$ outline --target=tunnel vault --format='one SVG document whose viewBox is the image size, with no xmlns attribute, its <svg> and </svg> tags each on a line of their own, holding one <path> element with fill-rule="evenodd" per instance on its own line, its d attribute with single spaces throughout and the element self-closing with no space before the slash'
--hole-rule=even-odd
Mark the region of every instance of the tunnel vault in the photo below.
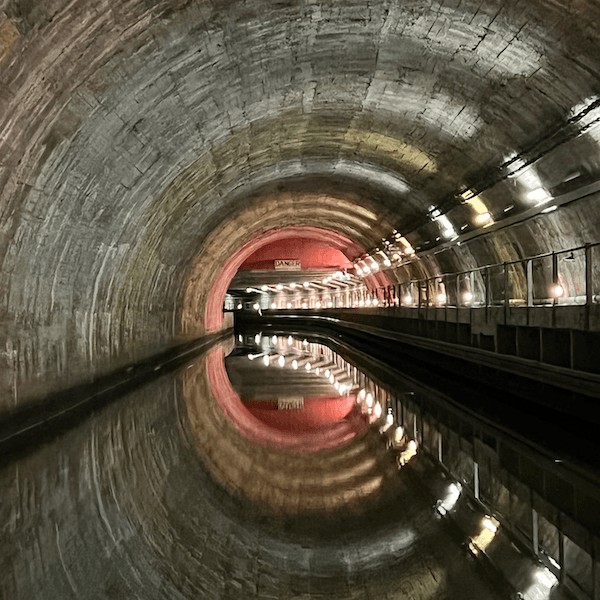
<svg viewBox="0 0 600 600">
<path fill-rule="evenodd" d="M 252 240 L 288 228 L 322 229 L 343 240 L 351 260 L 374 254 L 401 237 L 415 250 L 386 270 L 395 283 L 593 243 L 599 240 L 600 111 L 600 5 L 594 1 L 510 0 L 311 1 L 267 2 L 260 1 L 85 0 L 39 2 L 4 0 L 0 4 L 0 408 L 4 414 L 52 391 L 63 390 L 219 328 L 221 304 L 228 285 Z M 160 438 L 166 453 L 176 451 L 173 474 L 152 464 L 157 479 L 125 503 L 136 513 L 136 525 L 120 520 L 114 543 L 128 543 L 151 574 L 151 548 L 160 548 L 162 570 L 173 569 L 163 547 L 186 532 L 174 516 L 180 504 L 170 498 L 165 528 L 135 538 L 162 511 L 160 502 L 140 508 L 145 493 L 158 498 L 187 479 L 182 464 L 197 466 L 182 441 L 171 443 L 165 429 Z M 243 517 L 220 516 L 210 477 L 203 473 L 207 503 L 227 532 L 235 531 Z M 248 530 L 231 538 L 241 557 L 258 533 Z M 184 573 L 171 574 L 180 597 L 187 597 Z M 136 473 L 135 457 L 122 455 L 122 460 Z M 149 411 L 145 428 L 158 426 Z M 310 560 L 296 547 L 298 561 Z M 173 553 L 189 551 L 175 543 Z M 114 589 L 98 597 L 117 597 Z M 143 461 L 157 458 L 152 449 Z M 74 594 L 78 585 L 66 577 Z"/>
</svg>

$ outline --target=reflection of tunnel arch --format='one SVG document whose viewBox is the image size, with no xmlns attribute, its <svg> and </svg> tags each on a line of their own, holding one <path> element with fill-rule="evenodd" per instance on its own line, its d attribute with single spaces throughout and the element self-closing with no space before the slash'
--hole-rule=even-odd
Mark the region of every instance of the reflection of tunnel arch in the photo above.
<svg viewBox="0 0 600 600">
<path fill-rule="evenodd" d="M 600 239 L 598 127 L 600 17 L 597 2 L 497 1 L 442 3 L 425 1 L 401 2 L 200 2 L 169 0 L 93 3 L 82 0 L 42 2 L 11 0 L 0 3 L 0 405 L 2 411 L 192 339 L 220 326 L 223 295 L 246 249 L 293 228 L 315 232 L 324 230 L 353 258 L 382 249 L 383 242 L 402 234 L 417 252 L 387 274 L 395 282 L 472 269 L 517 258 L 516 243 L 523 257 L 577 246 Z M 494 217 L 488 228 L 477 221 L 475 196 Z M 544 298 L 547 282 L 535 293 Z"/>
</svg>

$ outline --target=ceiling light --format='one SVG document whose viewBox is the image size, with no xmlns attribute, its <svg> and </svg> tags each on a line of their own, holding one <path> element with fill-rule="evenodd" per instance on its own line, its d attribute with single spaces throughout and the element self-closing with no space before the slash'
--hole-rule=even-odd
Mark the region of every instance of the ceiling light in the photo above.
<svg viewBox="0 0 600 600">
<path fill-rule="evenodd" d="M 540 203 L 549 201 L 552 198 L 544 188 L 538 188 L 527 193 L 526 198 L 531 201 L 540 202 Z"/>
<path fill-rule="evenodd" d="M 541 213 L 549 213 L 554 211 L 557 210 L 558 206 L 556 205 L 552 205 L 554 206 L 550 206 L 542 210 Z"/>
</svg>

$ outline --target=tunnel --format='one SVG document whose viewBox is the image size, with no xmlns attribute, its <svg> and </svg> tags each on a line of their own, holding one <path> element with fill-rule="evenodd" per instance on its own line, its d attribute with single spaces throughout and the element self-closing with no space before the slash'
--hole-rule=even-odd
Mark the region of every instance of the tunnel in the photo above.
<svg viewBox="0 0 600 600">
<path fill-rule="evenodd" d="M 1 599 L 395 599 L 600 598 L 600 485 L 596 437 L 600 371 L 600 4 L 595 0 L 220 0 L 0 0 L 0 515 Z M 348 376 L 348 403 L 305 414 L 302 427 L 261 410 L 261 368 L 272 373 L 287 337 L 311 385 L 317 386 L 309 361 L 330 361 Z M 486 552 L 485 530 L 504 535 L 502 550 Z M 245 401 L 235 382 L 257 385 Z M 456 508 L 448 502 L 448 489 L 463 490 Z M 397 425 L 407 431 L 402 443 L 390 435 Z"/>
</svg>

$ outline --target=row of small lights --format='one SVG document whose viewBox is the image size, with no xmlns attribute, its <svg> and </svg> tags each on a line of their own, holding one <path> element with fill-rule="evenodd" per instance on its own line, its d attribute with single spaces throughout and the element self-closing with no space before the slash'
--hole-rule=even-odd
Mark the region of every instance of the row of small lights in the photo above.
<svg viewBox="0 0 600 600">
<path fill-rule="evenodd" d="M 358 274 L 368 276 L 371 272 L 376 272 L 381 268 L 376 259 L 377 254 L 383 258 L 383 267 L 392 267 L 392 260 L 399 262 L 405 258 L 410 258 L 415 254 L 415 250 L 405 237 L 394 229 L 391 239 L 382 238 L 382 242 L 386 249 L 386 253 L 376 249 L 374 255 L 362 258 L 354 263 Z M 529 190 L 526 195 L 526 199 L 538 206 L 543 205 L 554 199 L 544 186 L 535 171 L 531 169 L 521 170 L 527 166 L 522 160 L 513 165 L 512 172 L 507 175 L 512 178 L 517 178 Z M 475 224 L 484 228 L 489 227 L 495 222 L 492 214 L 475 190 L 467 189 L 458 195 L 459 202 L 469 205 L 475 214 L 473 219 Z M 428 215 L 431 221 L 439 223 L 441 234 L 435 238 L 436 242 L 444 238 L 450 241 L 454 241 L 459 237 L 455 228 L 446 215 L 437 208 L 431 206 Z M 553 205 L 542 209 L 541 213 L 549 213 L 556 210 L 559 206 Z M 504 215 L 515 208 L 515 204 L 509 204 L 503 210 Z M 459 227 L 461 232 L 468 228 L 469 223 L 465 223 Z M 427 245 L 432 242 L 428 240 L 423 243 Z M 403 245 L 401 249 L 397 248 L 399 244 Z M 421 250 L 420 245 L 416 250 Z"/>
<path fill-rule="evenodd" d="M 323 375 L 336 390 L 342 395 L 351 390 L 351 387 L 337 379 L 331 369 L 324 370 L 319 367 L 314 367 L 314 373 L 317 377 Z M 280 354 L 272 355 L 265 353 L 256 355 L 249 354 L 248 357 L 251 361 L 261 357 L 265 366 L 269 366 L 275 362 L 283 369 L 286 365 L 286 356 Z M 293 359 L 291 365 L 294 370 L 298 370 L 299 364 L 298 359 Z M 313 371 L 313 366 L 311 362 L 305 363 L 305 370 L 309 372 Z M 257 345 L 261 343 L 262 338 L 261 334 L 256 334 L 254 340 Z M 279 337 L 274 335 L 270 338 L 273 345 L 277 344 Z M 292 346 L 294 341 L 294 337 L 290 336 L 287 339 L 287 345 Z M 306 349 L 309 345 L 308 340 L 304 339 L 301 345 Z"/>
</svg>

